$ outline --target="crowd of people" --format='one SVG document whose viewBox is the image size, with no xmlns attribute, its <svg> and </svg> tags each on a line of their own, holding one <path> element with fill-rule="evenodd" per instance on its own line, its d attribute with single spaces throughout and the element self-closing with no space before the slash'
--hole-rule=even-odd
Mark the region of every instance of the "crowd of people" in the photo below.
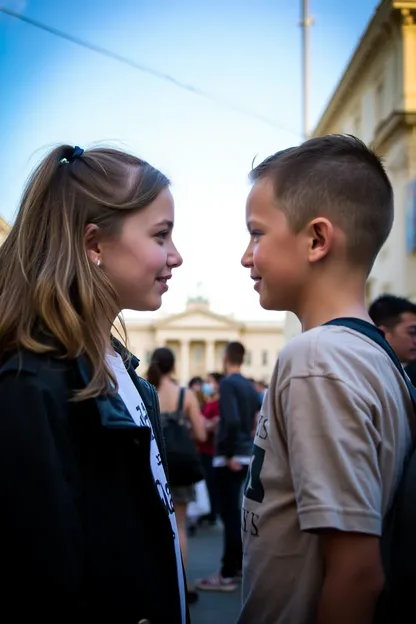
<svg viewBox="0 0 416 624">
<path fill-rule="evenodd" d="M 252 171 L 245 216 L 249 242 L 240 261 L 250 274 L 263 309 L 294 312 L 302 324 L 302 333 L 288 342 L 280 353 L 265 395 L 240 373 L 245 351 L 241 343 L 229 342 L 224 357 L 224 377 L 211 373 L 200 388 L 212 398 L 202 405 L 196 392 L 175 383 L 173 352 L 156 349 L 147 372 L 138 369 L 139 360 L 127 350 L 124 332 L 115 336 L 114 321 L 122 310 L 156 311 L 182 258 L 173 241 L 174 203 L 167 177 L 147 162 L 120 150 L 59 145 L 44 158 L 28 180 L 15 221 L 0 251 L 0 550 L 3 564 L 2 607 L 10 623 L 40 619 L 44 624 L 82 622 L 130 624 L 189 624 L 189 602 L 195 599 L 195 589 L 186 582 L 186 507 L 194 496 L 194 486 L 212 475 L 212 520 L 218 506 L 224 529 L 224 555 L 212 575 L 195 583 L 200 591 L 235 591 L 241 581 L 242 597 L 238 624 L 395 624 L 411 618 L 415 582 L 415 390 L 410 381 L 415 360 L 416 309 L 406 300 L 385 295 L 367 310 L 365 298 L 367 277 L 393 226 L 394 200 L 390 181 L 379 157 L 354 136 L 320 136 L 270 156 Z"/>
<path fill-rule="evenodd" d="M 172 421 L 181 422 L 197 448 L 202 469 L 201 476 L 206 484 L 209 501 L 209 511 L 198 518 L 199 523 L 206 522 L 213 527 L 221 517 L 224 533 L 224 550 L 221 571 L 197 582 L 196 587 L 201 590 L 231 591 L 237 588 L 236 578 L 241 577 L 242 563 L 242 548 L 240 524 L 242 484 L 246 476 L 255 429 L 262 400 L 265 384 L 257 384 L 254 380 L 245 378 L 241 373 L 245 352 L 244 346 L 238 342 L 230 342 L 226 348 L 223 361 L 224 371 L 207 373 L 206 379 L 194 377 L 188 382 L 188 388 L 181 388 L 175 377 L 175 353 L 167 347 L 157 348 L 152 355 L 146 378 L 157 388 L 160 406 L 162 427 L 169 427 Z M 175 480 L 171 488 L 172 499 L 174 503 L 183 562 L 186 567 L 188 547 L 188 532 L 195 530 L 188 521 L 187 506 L 195 500 L 196 492 L 195 483 L 190 482 L 184 473 L 183 482 Z M 198 598 L 197 590 L 188 583 L 187 590 L 188 603 L 194 603 Z M 234 444 L 236 450 L 232 449 L 232 455 L 236 457 L 231 469 L 227 461 L 229 444 Z M 170 445 L 177 443 L 166 434 L 165 441 L 169 457 Z M 222 447 L 228 451 L 227 456 L 219 451 Z M 172 459 L 169 468 L 175 470 Z"/>
</svg>

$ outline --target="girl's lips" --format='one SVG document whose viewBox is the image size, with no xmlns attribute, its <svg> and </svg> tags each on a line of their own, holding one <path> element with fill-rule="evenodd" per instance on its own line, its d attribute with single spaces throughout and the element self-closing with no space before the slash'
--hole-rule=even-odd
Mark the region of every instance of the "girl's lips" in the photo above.
<svg viewBox="0 0 416 624">
<path fill-rule="evenodd" d="M 171 277 L 171 275 L 167 275 L 167 276 L 156 278 L 156 281 L 160 284 L 160 288 L 162 292 L 166 292 L 168 289 L 169 288 L 167 282 Z"/>
</svg>

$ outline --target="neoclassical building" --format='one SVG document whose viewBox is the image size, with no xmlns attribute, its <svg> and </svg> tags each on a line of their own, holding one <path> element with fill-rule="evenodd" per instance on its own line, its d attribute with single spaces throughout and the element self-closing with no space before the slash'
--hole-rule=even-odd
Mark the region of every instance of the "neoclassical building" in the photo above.
<svg viewBox="0 0 416 624">
<path fill-rule="evenodd" d="M 205 376 L 208 372 L 222 371 L 222 359 L 225 346 L 229 341 L 236 340 L 243 342 L 248 354 L 243 369 L 245 375 L 267 383 L 270 378 L 277 356 L 283 344 L 283 322 L 265 322 L 243 321 L 227 316 L 217 314 L 211 310 L 207 301 L 202 296 L 189 300 L 186 308 L 183 312 L 155 320 L 126 320 L 129 348 L 141 359 L 143 368 L 139 372 L 144 373 L 153 350 L 160 346 L 167 346 L 174 351 L 176 358 L 176 374 L 181 384 L 186 384 L 192 376 Z"/>
<path fill-rule="evenodd" d="M 5 239 L 10 229 L 10 227 L 4 219 L 0 216 L 0 246 Z"/>
<path fill-rule="evenodd" d="M 367 285 L 367 298 L 369 302 L 384 292 L 416 299 L 416 0 L 382 0 L 375 11 L 321 118 L 312 134 L 318 136 L 333 133 L 348 133 L 356 135 L 382 156 L 395 193 L 395 219 L 392 231 L 374 266 Z M 290 338 L 299 331 L 299 325 L 293 315 L 288 314 L 285 328 L 285 339 Z"/>
</svg>

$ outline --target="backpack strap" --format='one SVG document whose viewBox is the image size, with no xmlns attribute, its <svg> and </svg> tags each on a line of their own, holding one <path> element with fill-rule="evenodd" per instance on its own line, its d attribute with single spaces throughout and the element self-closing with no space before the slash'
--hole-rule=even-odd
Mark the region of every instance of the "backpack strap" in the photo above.
<svg viewBox="0 0 416 624">
<path fill-rule="evenodd" d="M 403 367 L 397 355 L 385 338 L 384 333 L 374 325 L 363 320 L 349 317 L 340 318 L 334 319 L 324 324 L 325 325 L 341 326 L 349 328 L 364 335 L 380 346 L 388 355 L 405 382 L 412 402 L 415 414 L 416 416 L 416 389 L 405 372 Z M 408 422 L 412 436 L 412 440 L 414 445 L 416 429 L 415 422 Z"/>
<path fill-rule="evenodd" d="M 392 589 L 394 585 L 394 570 L 393 559 L 395 555 L 395 545 L 397 517 L 398 510 L 403 500 L 406 481 L 402 476 L 390 507 L 387 511 L 383 521 L 383 529 L 380 544 L 381 555 L 385 577 L 385 584 L 377 603 L 373 619 L 373 624 L 390 624 L 396 616 L 397 605 L 392 597 Z M 405 382 L 416 414 L 416 390 L 404 370 L 399 358 L 385 338 L 384 333 L 372 324 L 360 319 L 345 317 L 328 321 L 325 325 L 341 326 L 349 328 L 364 335 L 377 344 L 386 352 L 396 367 Z M 403 475 L 405 475 L 412 459 L 415 442 L 415 423 L 408 419 L 412 440 L 412 450 L 405 459 L 403 469 Z M 391 610 L 394 604 L 394 616 Z"/>
<path fill-rule="evenodd" d="M 185 394 L 185 388 L 181 386 L 178 399 L 177 414 L 180 414 L 183 410 Z"/>
</svg>

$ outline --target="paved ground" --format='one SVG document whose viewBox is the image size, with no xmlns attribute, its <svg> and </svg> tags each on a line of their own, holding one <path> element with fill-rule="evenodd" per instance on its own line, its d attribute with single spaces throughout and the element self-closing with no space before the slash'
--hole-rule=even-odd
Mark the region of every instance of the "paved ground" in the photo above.
<svg viewBox="0 0 416 624">
<path fill-rule="evenodd" d="M 200 528 L 194 537 L 189 537 L 188 576 L 190 581 L 207 576 L 218 570 L 221 558 L 222 540 L 222 530 L 219 526 L 215 528 Z M 209 592 L 199 592 L 199 601 L 190 607 L 192 624 L 235 624 L 238 616 L 240 605 L 240 590 L 231 593 Z"/>
</svg>

